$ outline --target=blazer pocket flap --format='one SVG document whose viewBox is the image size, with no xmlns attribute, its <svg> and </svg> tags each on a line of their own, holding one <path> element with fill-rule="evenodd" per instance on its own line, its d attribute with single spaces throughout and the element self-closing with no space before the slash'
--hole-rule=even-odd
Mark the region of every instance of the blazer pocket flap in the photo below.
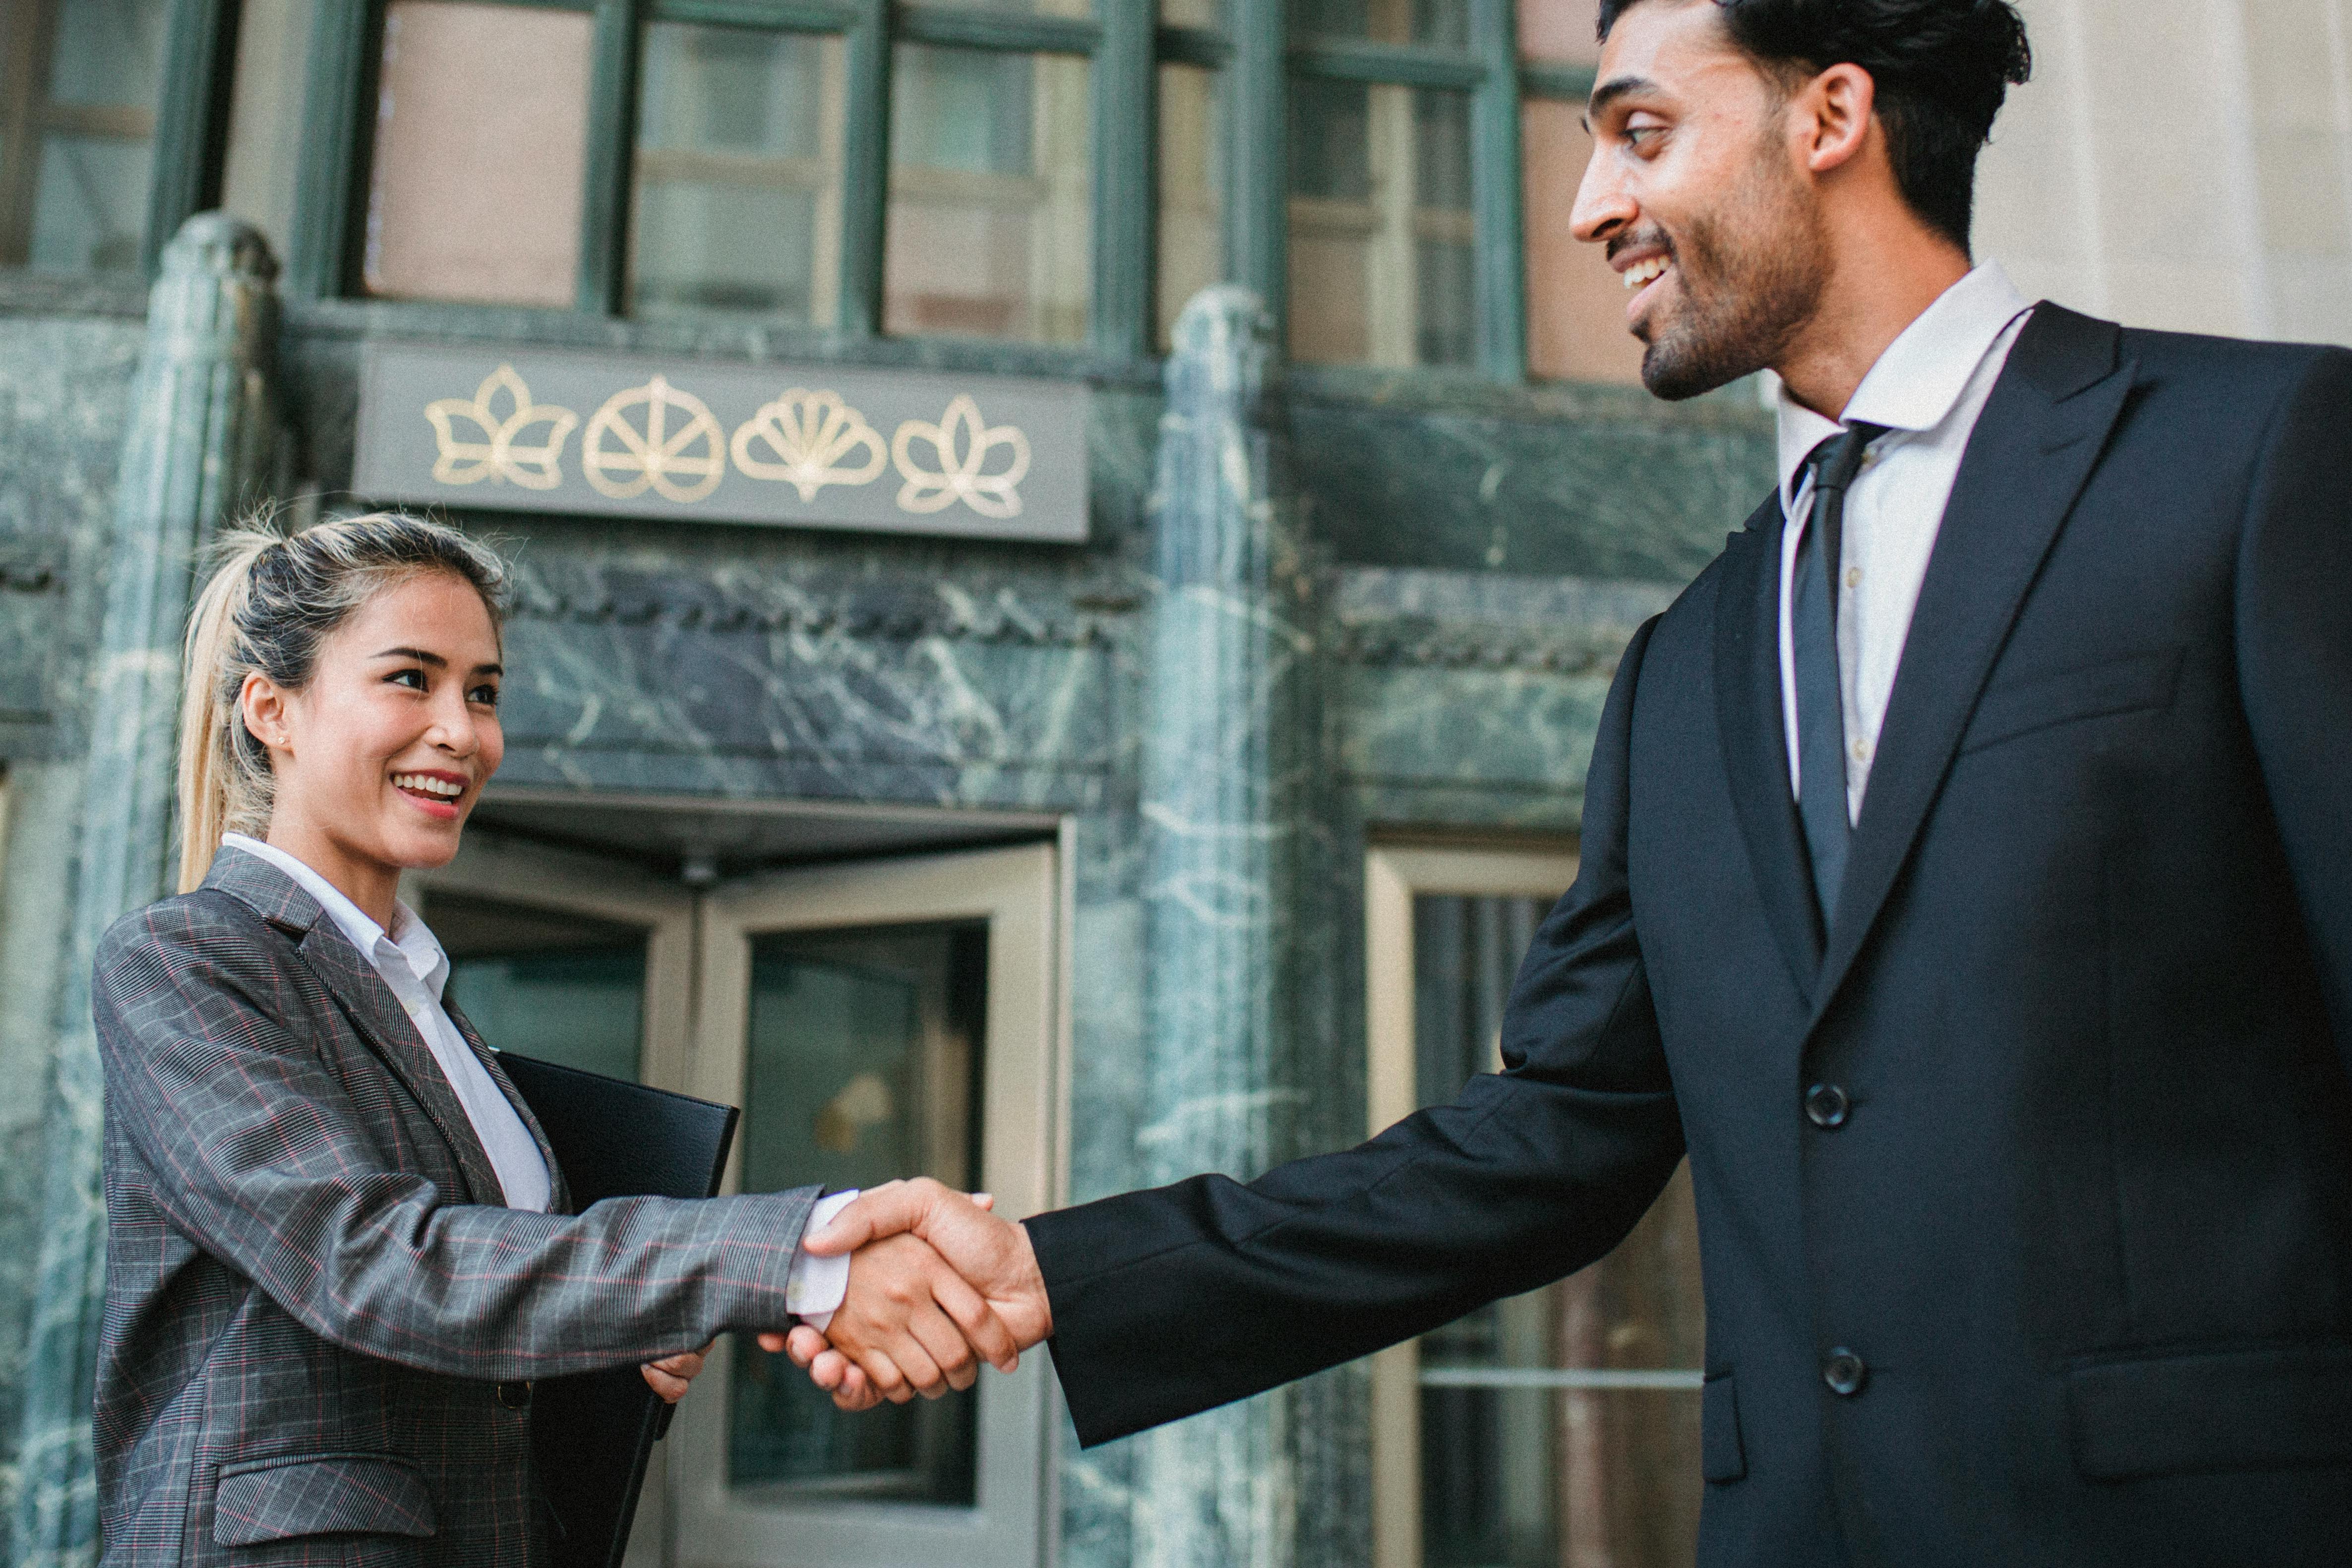
<svg viewBox="0 0 2352 1568">
<path fill-rule="evenodd" d="M 1702 1391 L 1702 1472 L 1705 1481 L 1723 1484 L 1745 1479 L 1746 1466 L 1734 1377 L 1727 1373 L 1706 1380 Z"/>
<path fill-rule="evenodd" d="M 214 1535 L 216 1544 L 233 1546 L 330 1532 L 357 1532 L 425 1537 L 436 1533 L 437 1521 L 432 1494 L 414 1467 L 404 1458 L 380 1454 L 313 1454 L 225 1466 L 216 1489 Z"/>
<path fill-rule="evenodd" d="M 2086 1479 L 2115 1479 L 2176 1473 L 2289 1468 L 2352 1463 L 2352 1342 L 2328 1341 L 2302 1344 L 2102 1362 L 2075 1367 L 2068 1376 L 2068 1395 L 2076 1467 Z"/>
<path fill-rule="evenodd" d="M 2183 660 L 2182 650 L 2175 648 L 2132 655 L 2088 667 L 2011 679 L 1991 687 L 1979 703 L 1962 743 L 1963 753 L 2028 733 L 2073 721 L 2170 705 Z"/>
</svg>

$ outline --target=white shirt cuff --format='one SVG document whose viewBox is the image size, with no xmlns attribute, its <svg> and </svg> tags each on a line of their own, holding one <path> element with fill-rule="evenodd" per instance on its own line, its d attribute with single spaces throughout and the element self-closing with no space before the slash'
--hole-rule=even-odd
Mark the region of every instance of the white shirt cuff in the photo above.
<svg viewBox="0 0 2352 1568">
<path fill-rule="evenodd" d="M 850 1255 L 819 1256 L 809 1253 L 803 1245 L 796 1252 L 789 1269 L 786 1285 L 786 1310 L 823 1333 L 845 1296 L 850 1267 Z M 853 1189 L 824 1195 L 814 1205 L 803 1235 L 819 1229 L 859 1195 L 859 1190 Z"/>
</svg>

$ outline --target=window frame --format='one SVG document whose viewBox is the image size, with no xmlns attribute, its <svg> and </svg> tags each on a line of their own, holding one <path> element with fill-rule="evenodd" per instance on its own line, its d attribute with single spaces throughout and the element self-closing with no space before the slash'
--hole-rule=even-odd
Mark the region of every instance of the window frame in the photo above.
<svg viewBox="0 0 2352 1568">
<path fill-rule="evenodd" d="M 156 274 L 163 248 L 184 219 L 219 203 L 229 119 L 229 95 L 236 57 L 240 0 L 168 0 L 159 90 L 152 110 L 150 183 L 146 196 L 147 215 L 141 249 L 139 282 Z M 0 65 L 8 75 L 15 103 L 27 109 L 38 94 L 40 75 L 47 68 L 55 11 L 70 0 L 30 0 L 43 15 L 37 46 Z M 33 115 L 23 113 L 6 155 L 13 161 L 29 156 L 31 144 L 24 134 Z M 11 230 L 31 221 L 28 210 L 0 216 Z M 11 178 L 29 199 L 33 176 L 22 173 Z M 5 270 L 13 277 L 39 276 L 14 264 Z M 26 26 L 22 0 L 10 22 Z M 109 274 L 80 281 L 102 281 Z"/>
<path fill-rule="evenodd" d="M 840 251 L 835 316 L 803 329 L 848 358 L 867 358 L 882 332 L 892 52 L 900 41 L 1088 59 L 1092 258 L 1087 335 L 1083 344 L 927 338 L 1014 367 L 1115 375 L 1148 373 L 1156 363 L 1158 69 L 1169 64 L 1218 71 L 1224 110 L 1224 275 L 1264 299 L 1280 333 L 1287 329 L 1289 82 L 1300 77 L 1465 91 L 1471 98 L 1475 352 L 1472 367 L 1418 367 L 1402 374 L 1438 380 L 1467 374 L 1510 386 L 1528 384 L 1522 104 L 1528 98 L 1581 100 L 1594 80 L 1591 68 L 1518 58 L 1516 0 L 1470 0 L 1467 48 L 1290 36 L 1287 0 L 1228 0 L 1216 26 L 1161 25 L 1155 0 L 1096 0 L 1091 16 L 1062 17 L 916 0 L 492 0 L 589 15 L 594 22 L 580 254 L 572 307 L 520 313 L 604 323 L 624 321 L 642 30 L 651 21 L 676 21 L 840 37 L 846 47 Z M 297 301 L 362 301 L 374 308 L 517 318 L 517 309 L 455 301 L 365 300 L 359 289 L 384 0 L 316 0 L 304 77 L 305 136 L 284 252 L 283 288 Z M 163 89 L 156 110 L 145 276 L 182 221 L 220 202 L 242 0 L 170 0 Z"/>
<path fill-rule="evenodd" d="M 1574 881 L 1580 860 L 1580 841 L 1465 839 L 1372 843 L 1365 858 L 1366 1089 L 1368 1135 L 1374 1136 L 1419 1109 L 1414 951 L 1414 900 L 1420 896 L 1559 898 Z M 1416 1338 L 1369 1357 L 1373 1568 L 1421 1568 L 1423 1562 L 1423 1473 L 1420 1342 Z M 1696 1394 L 1703 1384 L 1696 1368 L 1633 1373 L 1557 1368 L 1518 1385 L 1564 1390 L 1666 1389 Z M 1455 1380 L 1452 1386 L 1509 1386 Z"/>
</svg>

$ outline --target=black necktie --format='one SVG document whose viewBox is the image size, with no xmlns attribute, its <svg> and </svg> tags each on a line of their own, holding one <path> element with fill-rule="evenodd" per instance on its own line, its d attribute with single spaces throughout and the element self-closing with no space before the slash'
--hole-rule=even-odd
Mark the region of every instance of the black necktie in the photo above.
<svg viewBox="0 0 2352 1568">
<path fill-rule="evenodd" d="M 1844 500 L 1869 446 L 1886 427 L 1857 423 L 1817 447 L 1807 461 L 1814 471 L 1810 520 L 1799 545 L 1792 582 L 1791 633 L 1798 714 L 1800 775 L 1799 806 L 1824 925 L 1833 924 L 1850 837 L 1843 697 L 1836 631 Z"/>
</svg>

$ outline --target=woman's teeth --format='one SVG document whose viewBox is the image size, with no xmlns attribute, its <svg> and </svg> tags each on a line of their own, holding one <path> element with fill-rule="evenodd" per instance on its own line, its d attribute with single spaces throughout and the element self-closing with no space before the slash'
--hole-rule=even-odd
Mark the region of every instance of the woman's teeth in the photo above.
<svg viewBox="0 0 2352 1568">
<path fill-rule="evenodd" d="M 1629 291 L 1636 290 L 1663 275 L 1667 269 L 1670 261 L 1664 258 L 1654 258 L 1629 267 L 1622 275 L 1624 287 Z"/>
<path fill-rule="evenodd" d="M 453 799 L 463 794 L 465 788 L 461 784 L 427 775 L 415 774 L 404 774 L 392 777 L 395 787 L 432 795 L 439 798 Z"/>
</svg>

